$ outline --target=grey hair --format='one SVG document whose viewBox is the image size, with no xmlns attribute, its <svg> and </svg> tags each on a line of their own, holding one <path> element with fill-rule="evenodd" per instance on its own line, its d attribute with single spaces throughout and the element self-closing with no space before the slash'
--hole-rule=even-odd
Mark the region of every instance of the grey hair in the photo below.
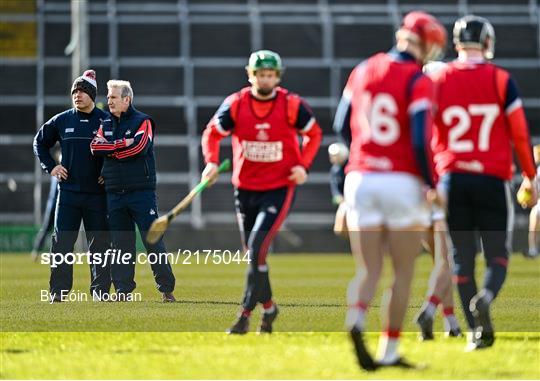
<svg viewBox="0 0 540 381">
<path fill-rule="evenodd" d="M 119 88 L 121 92 L 121 97 L 123 98 L 129 96 L 132 101 L 134 96 L 133 91 L 131 85 L 129 81 L 119 80 L 109 80 L 107 83 L 107 88 L 110 89 L 115 88 Z"/>
</svg>

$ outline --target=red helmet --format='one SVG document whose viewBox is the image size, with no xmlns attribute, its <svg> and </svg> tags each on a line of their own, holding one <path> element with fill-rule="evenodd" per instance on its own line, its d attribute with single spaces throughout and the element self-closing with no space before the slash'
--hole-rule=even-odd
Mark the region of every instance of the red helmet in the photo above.
<svg viewBox="0 0 540 381">
<path fill-rule="evenodd" d="M 420 11 L 414 11 L 409 13 L 403 18 L 402 25 L 397 34 L 407 37 L 406 38 L 420 42 L 425 46 L 426 52 L 425 61 L 433 60 L 444 51 L 447 40 L 447 33 L 445 27 L 433 16 L 427 13 Z"/>
</svg>

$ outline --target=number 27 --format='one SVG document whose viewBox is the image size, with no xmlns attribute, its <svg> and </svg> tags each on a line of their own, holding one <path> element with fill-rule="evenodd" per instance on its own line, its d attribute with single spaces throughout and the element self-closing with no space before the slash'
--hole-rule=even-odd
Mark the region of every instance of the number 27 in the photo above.
<svg viewBox="0 0 540 381">
<path fill-rule="evenodd" d="M 499 114 L 499 106 L 495 104 L 472 104 L 468 106 L 468 110 L 461 106 L 452 106 L 445 109 L 442 115 L 442 120 L 445 125 L 450 126 L 457 118 L 457 123 L 449 129 L 448 142 L 448 147 L 450 151 L 457 152 L 471 152 L 475 149 L 473 140 L 467 139 L 461 139 L 471 127 L 471 116 L 481 116 L 482 119 L 479 130 L 478 145 L 478 150 L 484 152 L 489 150 L 490 138 L 491 130 L 496 119 Z"/>
</svg>

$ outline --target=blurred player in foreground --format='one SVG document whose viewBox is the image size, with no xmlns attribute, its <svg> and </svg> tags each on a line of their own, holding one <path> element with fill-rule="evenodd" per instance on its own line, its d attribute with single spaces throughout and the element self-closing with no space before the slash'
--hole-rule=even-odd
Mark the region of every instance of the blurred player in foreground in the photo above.
<svg viewBox="0 0 540 381">
<path fill-rule="evenodd" d="M 536 203 L 537 193 L 535 180 L 536 172 L 532 156 L 528 129 L 522 104 L 515 82 L 506 71 L 488 62 L 494 55 L 495 34 L 493 27 L 486 19 L 475 16 L 466 16 L 457 20 L 454 26 L 453 35 L 458 58 L 449 64 L 434 77 L 437 93 L 437 111 L 433 139 L 437 173 L 441 175 L 441 184 L 448 197 L 448 225 L 454 248 L 455 278 L 469 329 L 467 351 L 492 346 L 495 338 L 490 315 L 490 307 L 503 285 L 506 276 L 511 235 L 507 233 L 513 225 L 513 204 L 509 185 L 512 175 L 512 145 L 515 150 L 523 172 L 521 189 L 529 195 L 524 206 L 532 207 Z M 481 238 L 487 267 L 482 288 L 478 291 L 474 275 L 477 246 L 477 231 Z"/>
<path fill-rule="evenodd" d="M 446 214 L 444 209 L 437 205 L 432 205 L 431 217 L 432 225 L 428 234 L 424 242 L 424 246 L 431 255 L 434 261 L 434 266 L 428 282 L 428 286 L 427 297 L 415 319 L 415 323 L 420 327 L 420 340 L 431 340 L 434 338 L 433 331 L 433 321 L 439 304 L 442 304 L 442 309 L 444 321 L 444 329 L 446 337 L 458 337 L 462 336 L 461 330 L 454 313 L 454 305 L 452 279 L 452 269 L 453 265 L 449 257 L 449 253 L 448 230 L 446 222 Z M 438 61 L 433 61 L 424 66 L 423 71 L 428 75 L 434 75 L 445 67 L 445 63 Z"/>
<path fill-rule="evenodd" d="M 348 232 L 346 222 L 346 206 L 344 200 L 345 167 L 347 163 L 349 154 L 347 146 L 340 142 L 329 144 L 328 150 L 329 160 L 332 165 L 330 172 L 330 188 L 332 196 L 332 201 L 333 205 L 337 206 L 334 225 L 334 233 L 337 235 L 348 239 Z"/>
<path fill-rule="evenodd" d="M 276 53 L 265 49 L 252 53 L 246 68 L 250 85 L 231 95 L 225 100 L 207 126 L 202 136 L 202 147 L 206 165 L 202 175 L 203 179 L 215 175 L 218 165 L 220 140 L 227 136 L 232 135 L 233 161 L 232 182 L 235 188 L 236 209 L 243 245 L 250 255 L 250 261 L 240 317 L 227 332 L 231 334 L 244 334 L 248 332 L 250 315 L 258 303 L 262 304 L 264 310 L 258 333 L 272 333 L 272 324 L 279 311 L 273 301 L 266 258 L 269 247 L 289 211 L 293 201 L 296 185 L 302 185 L 307 179 L 307 172 L 319 148 L 322 132 L 311 110 L 300 97 L 278 86 L 282 72 L 281 57 Z M 303 138 L 302 148 L 298 143 L 298 134 Z"/>
<path fill-rule="evenodd" d="M 347 292 L 348 308 L 346 321 L 360 366 L 367 370 L 374 370 L 381 366 L 412 366 L 400 357 L 398 349 L 402 324 L 408 303 L 415 259 L 420 250 L 422 236 L 430 224 L 428 199 L 437 201 L 430 148 L 431 114 L 433 95 L 433 82 L 422 73 L 422 65 L 436 58 L 443 52 L 446 42 L 446 30 L 436 18 L 423 12 L 410 12 L 403 20 L 401 28 L 396 32 L 397 46 L 389 52 L 376 54 L 358 65 L 352 72 L 347 83 L 335 117 L 334 128 L 350 148 L 344 191 L 351 248 L 356 261 L 356 275 L 350 283 Z M 394 279 L 391 289 L 386 292 L 381 310 L 383 329 L 379 342 L 378 360 L 374 361 L 364 343 L 363 335 L 368 307 L 372 300 L 382 271 L 384 251 L 388 248 L 392 262 Z"/>
</svg>

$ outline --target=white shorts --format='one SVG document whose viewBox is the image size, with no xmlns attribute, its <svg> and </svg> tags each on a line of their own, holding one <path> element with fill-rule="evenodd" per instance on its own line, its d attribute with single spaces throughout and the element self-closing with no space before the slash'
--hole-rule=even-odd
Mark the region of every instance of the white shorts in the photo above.
<svg viewBox="0 0 540 381">
<path fill-rule="evenodd" d="M 390 229 L 404 229 L 419 225 L 427 227 L 431 225 L 430 211 L 423 195 L 421 179 L 413 175 L 399 172 L 371 173 L 351 172 L 345 177 L 344 194 L 347 207 L 347 224 L 350 229 L 367 228 L 371 227 L 384 226 Z"/>
</svg>

